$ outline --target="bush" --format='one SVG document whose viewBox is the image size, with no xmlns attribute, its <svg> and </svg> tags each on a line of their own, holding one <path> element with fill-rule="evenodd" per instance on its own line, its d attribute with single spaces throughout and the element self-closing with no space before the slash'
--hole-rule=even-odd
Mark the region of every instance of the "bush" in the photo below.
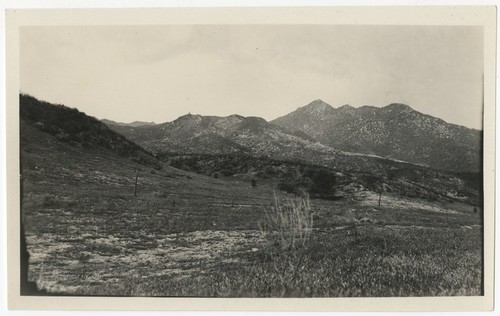
<svg viewBox="0 0 500 316">
<path fill-rule="evenodd" d="M 333 194 L 335 189 L 336 181 L 335 175 L 333 173 L 326 170 L 318 170 L 313 173 L 312 180 L 312 184 L 310 189 L 310 193 L 313 193 L 321 195 L 326 195 L 328 196 Z"/>
</svg>

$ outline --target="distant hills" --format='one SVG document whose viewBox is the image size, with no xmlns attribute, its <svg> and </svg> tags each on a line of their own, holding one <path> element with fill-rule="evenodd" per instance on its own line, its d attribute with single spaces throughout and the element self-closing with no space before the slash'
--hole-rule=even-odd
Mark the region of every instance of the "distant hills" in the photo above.
<svg viewBox="0 0 500 316">
<path fill-rule="evenodd" d="M 295 131 L 272 124 L 259 117 L 245 117 L 238 115 L 232 115 L 224 117 L 187 114 L 171 122 L 159 124 L 152 126 L 141 126 L 135 127 L 118 124 L 109 124 L 110 128 L 154 153 L 163 161 L 169 160 L 173 157 L 192 155 L 200 159 L 207 156 L 234 155 L 261 158 L 265 158 L 296 163 L 312 164 L 348 173 L 368 173 L 381 175 L 386 173 L 389 168 L 405 168 L 408 163 L 393 159 L 383 158 L 372 155 L 344 152 L 318 142 L 312 137 L 301 131 Z"/>
<path fill-rule="evenodd" d="M 417 164 L 422 164 L 439 169 L 459 171 L 479 171 L 481 167 L 481 147 L 482 137 L 480 131 L 448 123 L 441 119 L 415 111 L 410 106 L 396 103 L 379 108 L 371 106 L 364 106 L 357 108 L 347 105 L 335 108 L 321 100 L 315 100 L 307 105 L 299 108 L 295 111 L 274 120 L 270 123 L 289 129 L 303 132 L 325 145 L 344 151 L 368 154 L 398 159 Z"/>
<path fill-rule="evenodd" d="M 136 121 L 129 123 L 124 123 L 118 122 L 111 120 L 106 119 L 102 119 L 101 122 L 105 123 L 107 125 L 114 125 L 127 126 L 134 127 L 143 126 L 147 126 L 156 125 L 156 123 L 152 122 L 148 122 Z"/>
<path fill-rule="evenodd" d="M 227 117 L 207 116 L 187 114 L 171 122 L 159 124 L 134 122 L 129 124 L 103 120 L 111 128 L 147 149 L 156 153 L 199 154 L 227 154 L 236 153 L 284 159 L 298 159 L 323 164 L 327 160 L 331 166 L 332 157 L 360 155 L 370 156 L 428 166 L 437 169 L 462 172 L 479 172 L 481 167 L 481 131 L 476 130 L 448 123 L 440 119 L 413 110 L 410 106 L 396 103 L 380 108 L 369 106 L 357 108 L 347 105 L 336 108 L 320 100 L 315 101 L 269 123 L 260 117 L 244 117 L 236 114 Z"/>
<path fill-rule="evenodd" d="M 316 143 L 311 137 L 300 131 L 293 131 L 271 124 L 259 117 L 245 117 L 238 115 L 231 115 L 227 117 L 206 116 L 187 114 L 171 122 L 161 124 L 135 127 L 109 123 L 110 128 L 124 135 L 131 140 L 156 153 L 203 154 L 229 154 L 233 153 L 286 158 L 296 158 L 302 154 L 297 151 L 308 152 L 312 151 L 335 152 L 332 148 Z"/>
</svg>

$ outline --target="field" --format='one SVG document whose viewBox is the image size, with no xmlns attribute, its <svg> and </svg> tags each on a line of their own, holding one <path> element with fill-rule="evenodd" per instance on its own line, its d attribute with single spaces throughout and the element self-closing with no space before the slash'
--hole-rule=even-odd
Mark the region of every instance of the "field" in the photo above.
<svg viewBox="0 0 500 316">
<path fill-rule="evenodd" d="M 135 163 L 98 148 L 83 149 L 60 142 L 50 136 L 28 129 L 24 133 L 26 140 L 22 147 L 23 187 L 22 213 L 30 256 L 29 279 L 48 292 L 59 295 L 205 296 L 232 297 L 325 297 L 481 295 L 482 243 L 480 214 L 471 206 L 459 203 L 444 203 L 384 194 L 378 207 L 378 194 L 366 190 L 356 192 L 338 201 L 311 199 L 310 204 L 314 224 L 303 244 L 292 247 L 283 247 L 266 225 L 277 195 L 278 203 L 299 198 L 277 190 L 269 183 L 258 183 L 255 187 L 241 177 L 221 175 L 217 178 L 195 174 L 164 165 L 160 170 Z M 134 197 L 136 169 L 138 173 L 137 193 Z"/>
</svg>

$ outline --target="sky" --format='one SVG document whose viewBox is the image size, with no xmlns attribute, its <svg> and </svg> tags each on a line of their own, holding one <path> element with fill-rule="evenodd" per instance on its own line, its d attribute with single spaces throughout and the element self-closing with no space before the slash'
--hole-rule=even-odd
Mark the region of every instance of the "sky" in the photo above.
<svg viewBox="0 0 500 316">
<path fill-rule="evenodd" d="M 320 99 L 337 108 L 347 103 L 355 107 L 369 105 L 381 107 L 393 103 L 405 103 L 420 112 L 441 118 L 448 122 L 479 129 L 482 125 L 483 28 L 476 26 L 352 26 L 330 25 L 165 25 L 161 26 L 24 26 L 20 32 L 20 90 L 39 99 L 74 107 L 92 116 L 123 122 L 142 121 L 167 122 L 187 113 L 223 116 L 238 114 L 246 116 L 259 116 L 269 120 L 282 116 L 316 99 Z"/>
</svg>

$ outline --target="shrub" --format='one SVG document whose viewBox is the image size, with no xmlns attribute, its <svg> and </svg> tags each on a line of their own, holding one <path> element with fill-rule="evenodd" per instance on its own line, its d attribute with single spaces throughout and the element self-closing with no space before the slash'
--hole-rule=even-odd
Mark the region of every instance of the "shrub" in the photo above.
<svg viewBox="0 0 500 316">
<path fill-rule="evenodd" d="M 318 170 L 313 173 L 312 180 L 312 184 L 310 189 L 310 193 L 314 193 L 322 195 L 329 195 L 333 194 L 334 188 L 336 184 L 336 179 L 334 173 L 326 170 Z"/>
<path fill-rule="evenodd" d="M 252 187 L 256 187 L 256 180 L 255 179 L 251 179 L 251 185 Z"/>
</svg>

